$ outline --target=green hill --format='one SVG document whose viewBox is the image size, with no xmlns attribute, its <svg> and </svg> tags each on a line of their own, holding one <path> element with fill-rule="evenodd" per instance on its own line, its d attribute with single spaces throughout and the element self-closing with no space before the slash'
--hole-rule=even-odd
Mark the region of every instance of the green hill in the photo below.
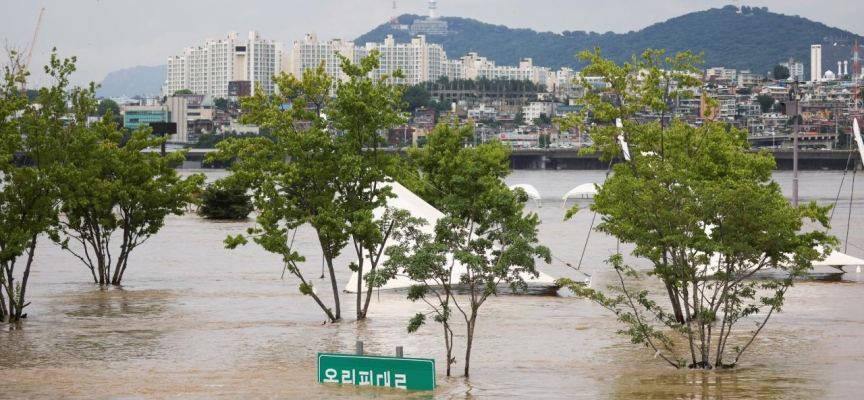
<svg viewBox="0 0 864 400">
<path fill-rule="evenodd" d="M 828 38 L 858 39 L 864 44 L 864 39 L 859 35 L 800 17 L 773 13 L 766 8 L 742 7 L 742 13 L 738 14 L 734 5 L 723 8 L 691 13 L 655 24 L 636 32 L 632 31 L 624 34 L 587 32 L 575 30 L 560 33 L 538 32 L 528 29 L 511 29 L 504 26 L 487 24 L 471 19 L 447 17 L 441 19 L 448 21 L 451 34 L 447 36 L 427 36 L 428 42 L 442 44 L 450 59 L 456 59 L 470 52 L 476 52 L 501 65 L 518 65 L 519 58 L 531 57 L 536 65 L 557 69 L 564 66 L 580 69 L 581 65 L 572 57 L 580 51 L 600 46 L 605 57 L 622 62 L 648 48 L 663 48 L 671 53 L 689 50 L 705 53 L 706 67 L 722 67 L 751 70 L 763 74 L 791 57 L 809 67 L 810 45 L 822 43 Z M 382 42 L 389 33 L 400 43 L 410 42 L 408 32 L 395 30 L 384 24 L 354 40 L 359 45 L 369 42 Z M 404 15 L 399 18 L 401 23 L 408 24 L 421 17 L 416 15 Z"/>
</svg>

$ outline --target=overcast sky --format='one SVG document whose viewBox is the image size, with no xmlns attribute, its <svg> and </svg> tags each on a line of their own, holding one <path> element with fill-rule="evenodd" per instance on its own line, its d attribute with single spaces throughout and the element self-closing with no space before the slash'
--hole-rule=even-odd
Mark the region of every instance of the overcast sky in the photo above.
<svg viewBox="0 0 864 400">
<path fill-rule="evenodd" d="M 45 9 L 31 64 L 33 86 L 52 83 L 41 73 L 52 47 L 57 47 L 61 56 L 78 56 L 78 72 L 72 77 L 75 84 L 102 80 L 109 72 L 138 65 L 163 65 L 168 56 L 182 53 L 182 47 L 201 46 L 206 38 L 221 38 L 229 31 L 239 31 L 243 37 L 248 30 L 258 30 L 263 38 L 281 41 L 287 50 L 306 33 L 315 32 L 321 40 L 340 38 L 352 40 L 389 19 L 392 13 L 392 0 L 214 0 L 202 1 L 180 0 L 0 0 L 4 13 L 0 27 L 0 36 L 10 48 L 24 48 L 31 42 L 41 6 Z M 601 1 L 567 0 L 437 0 L 437 15 L 472 18 L 487 23 L 559 33 L 564 30 L 577 30 L 620 33 L 636 30 L 691 12 L 723 7 L 733 2 L 714 0 L 624 0 Z M 798 16 L 864 35 L 864 0 L 742 0 L 741 5 L 767 7 L 773 12 Z M 397 0 L 397 14 L 428 14 L 428 0 Z"/>
</svg>

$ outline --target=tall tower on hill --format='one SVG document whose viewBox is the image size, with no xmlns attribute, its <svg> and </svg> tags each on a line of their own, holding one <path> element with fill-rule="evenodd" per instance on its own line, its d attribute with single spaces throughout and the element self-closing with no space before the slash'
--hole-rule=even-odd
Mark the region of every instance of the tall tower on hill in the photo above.
<svg viewBox="0 0 864 400">
<path fill-rule="evenodd" d="M 861 79 L 864 74 L 862 70 L 861 62 L 859 52 L 859 44 L 856 38 L 853 50 L 853 55 L 852 62 L 853 60 L 852 72 L 852 76 L 858 78 L 856 79 Z"/>
<path fill-rule="evenodd" d="M 436 18 L 435 13 L 436 8 L 437 8 L 436 4 L 436 0 L 429 0 L 429 19 L 434 19 Z"/>
</svg>

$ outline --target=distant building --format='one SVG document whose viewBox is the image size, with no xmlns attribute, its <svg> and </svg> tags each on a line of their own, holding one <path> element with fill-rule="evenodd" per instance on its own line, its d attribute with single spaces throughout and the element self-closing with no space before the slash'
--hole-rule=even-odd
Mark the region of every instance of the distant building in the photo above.
<svg viewBox="0 0 864 400">
<path fill-rule="evenodd" d="M 438 19 L 427 19 L 423 20 L 419 19 L 414 21 L 410 27 L 409 31 L 412 36 L 417 35 L 433 35 L 446 36 L 448 33 L 448 22 Z"/>
<path fill-rule="evenodd" d="M 409 31 L 412 36 L 421 35 L 439 35 L 446 36 L 448 33 L 448 23 L 437 18 L 436 13 L 437 4 L 436 0 L 429 0 L 429 17 L 424 20 L 415 20 L 411 26 Z"/>
<path fill-rule="evenodd" d="M 306 71 L 310 69 L 314 70 L 324 61 L 323 70 L 329 75 L 341 79 L 345 79 L 341 70 L 341 60 L 339 54 L 345 57 L 353 63 L 358 63 L 366 54 L 365 48 L 355 46 L 353 42 L 348 42 L 343 39 L 337 39 L 324 42 L 319 42 L 316 34 L 310 33 L 305 35 L 303 41 L 295 41 L 286 70 L 300 79 Z"/>
<path fill-rule="evenodd" d="M 149 126 L 150 123 L 155 122 L 169 122 L 170 116 L 168 109 L 162 106 L 151 106 L 130 105 L 122 107 L 121 112 L 123 115 L 124 127 L 133 130 L 137 129 L 142 125 Z"/>
<path fill-rule="evenodd" d="M 810 80 L 815 82 L 821 80 L 822 76 L 822 45 L 811 45 L 811 61 Z"/>
<path fill-rule="evenodd" d="M 736 69 L 729 69 L 722 67 L 714 67 L 706 70 L 705 77 L 705 81 L 725 81 L 732 82 L 736 77 Z"/>
<path fill-rule="evenodd" d="M 780 63 L 779 65 L 786 67 L 789 71 L 790 76 L 793 80 L 801 82 L 805 81 L 804 64 L 800 62 L 795 62 L 791 57 L 788 62 Z"/>
<path fill-rule="evenodd" d="M 551 118 L 555 116 L 555 104 L 550 102 L 532 102 L 528 105 L 523 107 L 522 109 L 524 120 L 529 124 L 533 124 L 535 119 L 540 118 L 541 114 L 545 114 L 546 117 Z"/>
<path fill-rule="evenodd" d="M 227 95 L 228 99 L 233 101 L 237 101 L 239 97 L 252 96 L 252 89 L 251 81 L 230 81 L 228 84 L 228 91 Z"/>
<path fill-rule="evenodd" d="M 739 87 L 750 87 L 758 85 L 763 81 L 765 77 L 764 75 L 752 73 L 750 70 L 743 70 L 738 74 L 737 82 Z"/>
<path fill-rule="evenodd" d="M 185 88 L 199 95 L 208 94 L 218 98 L 228 98 L 228 86 L 231 81 L 251 81 L 250 93 L 260 88 L 268 95 L 277 91 L 271 77 L 283 70 L 283 47 L 281 43 L 271 40 L 262 39 L 257 31 L 250 31 L 247 39 L 241 39 L 236 32 L 228 32 L 227 37 L 223 39 L 207 39 L 204 45 L 184 48 L 182 55 L 168 57 L 168 75 L 166 87 L 168 96 Z"/>
</svg>

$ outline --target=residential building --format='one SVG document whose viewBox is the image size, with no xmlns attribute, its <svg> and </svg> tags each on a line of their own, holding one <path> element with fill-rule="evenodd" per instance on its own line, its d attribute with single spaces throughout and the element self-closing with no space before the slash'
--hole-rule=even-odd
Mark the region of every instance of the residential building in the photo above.
<svg viewBox="0 0 864 400">
<path fill-rule="evenodd" d="M 795 62 L 791 57 L 788 62 L 780 63 L 781 66 L 786 67 L 789 71 L 790 77 L 792 80 L 801 82 L 805 81 L 804 64 L 800 62 Z"/>
<path fill-rule="evenodd" d="M 349 42 L 342 39 L 336 39 L 325 42 L 319 42 L 316 34 L 310 33 L 305 35 L 303 40 L 294 42 L 287 71 L 300 79 L 308 69 L 314 70 L 324 61 L 323 70 L 329 75 L 342 80 L 346 79 L 342 72 L 340 55 L 344 56 L 353 63 L 358 63 L 367 53 L 365 48 L 355 46 L 353 42 Z"/>
<path fill-rule="evenodd" d="M 758 85 L 764 80 L 765 76 L 760 74 L 753 73 L 749 70 L 742 70 L 738 75 L 737 81 L 739 87 L 750 87 Z"/>
<path fill-rule="evenodd" d="M 204 46 L 185 47 L 181 55 L 168 57 L 168 75 L 166 85 L 168 95 L 187 89 L 198 95 L 210 94 L 216 98 L 227 98 L 229 81 L 250 81 L 253 94 L 259 88 L 269 95 L 277 91 L 271 76 L 281 72 L 283 68 L 283 47 L 281 43 L 271 40 L 262 39 L 258 32 L 250 31 L 247 38 L 240 38 L 236 32 L 229 32 L 224 39 L 206 39 Z"/>
<path fill-rule="evenodd" d="M 522 111 L 524 120 L 528 123 L 533 125 L 534 120 L 541 117 L 541 114 L 545 114 L 546 117 L 551 118 L 555 116 L 555 103 L 549 102 L 532 102 L 523 107 Z"/>
</svg>

